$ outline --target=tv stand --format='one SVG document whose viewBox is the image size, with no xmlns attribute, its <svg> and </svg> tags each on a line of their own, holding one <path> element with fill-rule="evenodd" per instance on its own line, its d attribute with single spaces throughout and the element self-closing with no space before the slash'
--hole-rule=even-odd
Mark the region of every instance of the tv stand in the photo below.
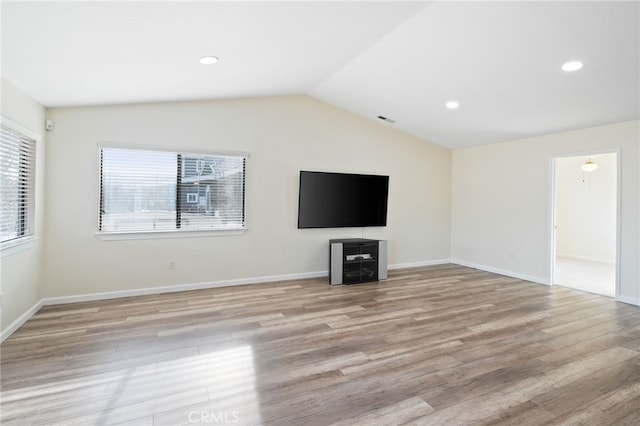
<svg viewBox="0 0 640 426">
<path fill-rule="evenodd" d="M 334 239 L 330 240 L 330 252 L 329 279 L 331 285 L 362 283 L 382 280 L 387 278 L 387 241 L 368 239 L 352 238 L 350 239 Z"/>
</svg>

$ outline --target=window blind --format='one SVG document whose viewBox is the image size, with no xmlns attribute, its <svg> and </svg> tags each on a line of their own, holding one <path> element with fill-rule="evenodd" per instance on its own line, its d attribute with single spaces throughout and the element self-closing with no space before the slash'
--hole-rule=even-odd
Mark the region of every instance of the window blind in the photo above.
<svg viewBox="0 0 640 426">
<path fill-rule="evenodd" d="M 245 222 L 244 198 L 246 157 L 233 155 L 215 155 L 193 152 L 154 151 L 105 147 L 100 149 L 100 197 L 99 230 L 103 232 L 133 232 L 222 230 L 243 229 Z"/>
<path fill-rule="evenodd" d="M 34 235 L 34 216 L 36 141 L 4 125 L 0 125 L 0 177 L 1 181 L 0 194 L 0 242 L 3 243 Z"/>
</svg>

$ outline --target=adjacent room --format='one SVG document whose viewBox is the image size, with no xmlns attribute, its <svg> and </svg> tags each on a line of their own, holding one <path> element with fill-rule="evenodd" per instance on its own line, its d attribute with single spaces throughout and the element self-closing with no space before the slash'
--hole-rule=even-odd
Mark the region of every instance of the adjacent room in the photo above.
<svg viewBox="0 0 640 426">
<path fill-rule="evenodd" d="M 616 296 L 616 283 L 618 226 L 617 153 L 609 153 L 586 156 L 558 158 L 555 163 L 555 266 L 553 283 L 612 297 Z"/>
<path fill-rule="evenodd" d="M 640 3 L 635 1 L 552 2 L 350 1 L 52 1 L 2 1 L 2 65 L 0 125 L 0 330 L 0 424 L 5 425 L 178 425 L 211 424 L 274 425 L 499 425 L 638 424 L 640 418 Z"/>
</svg>

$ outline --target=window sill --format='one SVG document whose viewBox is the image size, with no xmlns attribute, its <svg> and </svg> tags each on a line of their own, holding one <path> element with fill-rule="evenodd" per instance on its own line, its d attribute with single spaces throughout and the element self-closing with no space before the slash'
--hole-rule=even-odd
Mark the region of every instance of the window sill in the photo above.
<svg viewBox="0 0 640 426">
<path fill-rule="evenodd" d="M 36 239 L 34 236 L 30 236 L 7 242 L 0 245 L 0 258 L 7 257 L 23 251 L 28 250 L 32 248 Z"/>
<path fill-rule="evenodd" d="M 96 232 L 95 235 L 99 239 L 108 241 L 117 240 L 129 240 L 152 239 L 181 238 L 204 237 L 233 236 L 243 235 L 247 230 L 247 228 L 236 228 L 238 229 L 220 230 L 206 230 L 188 231 L 182 230 L 160 231 L 117 232 Z"/>
</svg>

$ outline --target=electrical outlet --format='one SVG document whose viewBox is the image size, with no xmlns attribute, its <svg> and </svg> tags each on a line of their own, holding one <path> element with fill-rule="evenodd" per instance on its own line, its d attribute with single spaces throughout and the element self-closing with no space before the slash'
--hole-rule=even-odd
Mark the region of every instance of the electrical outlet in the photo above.
<svg viewBox="0 0 640 426">
<path fill-rule="evenodd" d="M 168 269 L 175 269 L 176 265 L 176 264 L 175 260 L 171 259 L 168 262 Z"/>
</svg>

